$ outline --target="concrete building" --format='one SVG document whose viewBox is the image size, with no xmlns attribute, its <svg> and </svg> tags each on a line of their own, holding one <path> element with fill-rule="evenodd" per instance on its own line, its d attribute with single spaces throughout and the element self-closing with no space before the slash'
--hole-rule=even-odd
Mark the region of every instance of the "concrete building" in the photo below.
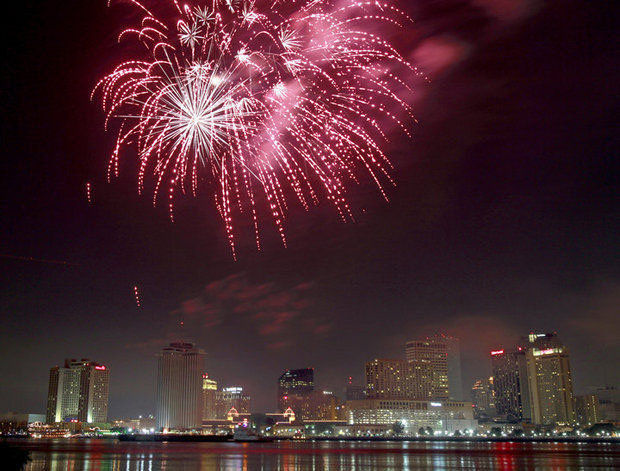
<svg viewBox="0 0 620 471">
<path fill-rule="evenodd" d="M 596 395 L 589 394 L 591 395 L 585 395 L 575 396 L 575 411 L 577 423 L 582 426 L 590 426 L 602 421 L 601 420 L 599 401 Z"/>
<path fill-rule="evenodd" d="M 461 401 L 465 399 L 463 388 L 460 348 L 460 342 L 458 338 L 445 335 L 444 338 L 446 343 L 447 355 L 447 364 L 448 386 L 449 398 L 452 400 Z"/>
<path fill-rule="evenodd" d="M 278 380 L 277 396 L 278 408 L 279 412 L 283 412 L 289 407 L 291 407 L 297 403 L 305 401 L 306 396 L 309 396 L 314 390 L 314 368 L 304 368 L 302 369 L 289 369 L 285 370 Z"/>
<path fill-rule="evenodd" d="M 419 340 L 413 340 L 406 343 L 405 350 L 405 356 L 408 363 L 412 368 L 412 373 L 415 378 L 415 383 L 416 389 L 414 397 L 421 399 L 434 399 L 443 400 L 449 398 L 448 361 L 448 345 L 446 336 L 434 336 Z M 456 364 L 454 361 L 453 367 L 456 373 Z M 460 376 L 460 364 L 459 366 L 458 376 Z M 463 394 L 461 389 L 458 394 Z M 458 361 L 460 363 L 460 353 Z M 454 342 L 451 347 L 454 348 Z"/>
<path fill-rule="evenodd" d="M 488 377 L 490 378 L 480 379 L 475 381 L 471 391 L 474 417 L 477 418 L 491 418 L 495 416 L 495 400 L 493 386 L 493 377 Z"/>
<path fill-rule="evenodd" d="M 569 355 L 568 349 L 562 344 L 556 334 L 536 334 L 532 333 L 528 337 L 526 352 L 527 373 L 531 398 L 532 423 L 539 425 L 569 425 L 575 422 L 574 400 Z"/>
<path fill-rule="evenodd" d="M 200 427 L 202 422 L 202 408 L 203 404 L 202 387 L 202 376 L 204 369 L 204 352 L 191 343 L 175 342 L 164 348 L 158 354 L 157 392 L 156 403 L 156 409 L 157 429 L 174 429 L 178 430 L 193 429 Z"/>
<path fill-rule="evenodd" d="M 202 379 L 202 389 L 203 405 L 203 409 L 202 420 L 213 420 L 217 418 L 216 398 L 217 388 L 217 382 L 209 377 L 208 374 L 204 373 Z"/>
<path fill-rule="evenodd" d="M 109 378 L 109 369 L 105 366 L 84 358 L 79 360 L 75 359 L 66 359 L 62 367 L 57 366 L 50 369 L 46 415 L 46 423 L 53 423 L 67 421 L 96 422 L 107 422 Z"/>
<path fill-rule="evenodd" d="M 226 419 L 229 417 L 231 410 L 238 414 L 249 414 L 251 411 L 251 398 L 248 394 L 244 393 L 243 388 L 239 386 L 224 387 L 221 391 L 216 391 L 215 396 L 215 401 L 216 419 Z"/>
<path fill-rule="evenodd" d="M 466 430 L 475 430 L 478 422 L 473 418 L 472 403 L 461 401 L 423 401 L 396 399 L 365 399 L 361 400 L 346 401 L 348 424 L 352 426 L 392 426 L 397 423 L 403 426 L 405 435 L 414 435 L 418 433 L 420 428 L 426 429 L 431 428 L 432 432 L 453 433 L 458 430 L 462 432 Z"/>
<path fill-rule="evenodd" d="M 420 393 L 415 380 L 412 365 L 406 361 L 398 359 L 376 359 L 366 363 L 365 369 L 366 375 L 366 394 L 367 398 L 376 399 L 397 399 L 395 398 L 410 399 L 419 398 Z"/>
<path fill-rule="evenodd" d="M 495 350 L 490 352 L 493 377 L 493 385 L 496 415 L 508 422 L 531 421 L 530 398 L 527 367 L 524 348 L 519 348 L 512 351 L 501 349 Z"/>
</svg>

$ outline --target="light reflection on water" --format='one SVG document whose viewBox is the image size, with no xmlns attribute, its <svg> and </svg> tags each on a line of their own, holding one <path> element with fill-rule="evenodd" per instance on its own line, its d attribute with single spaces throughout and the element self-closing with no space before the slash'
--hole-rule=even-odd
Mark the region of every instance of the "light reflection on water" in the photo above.
<svg viewBox="0 0 620 471">
<path fill-rule="evenodd" d="M 469 469 L 473 470 L 490 469 L 509 470 L 620 469 L 620 446 L 611 444 L 563 443 L 526 443 L 504 442 L 491 443 L 471 442 L 303 442 L 247 443 L 147 443 L 119 442 L 115 440 L 24 440 L 14 443 L 29 449 L 32 460 L 26 467 L 27 471 L 165 471 L 224 470 L 236 471 L 259 470 L 282 470 L 286 471 L 309 470 L 323 471 L 334 470 L 403 470 L 436 469 L 440 470 Z"/>
</svg>

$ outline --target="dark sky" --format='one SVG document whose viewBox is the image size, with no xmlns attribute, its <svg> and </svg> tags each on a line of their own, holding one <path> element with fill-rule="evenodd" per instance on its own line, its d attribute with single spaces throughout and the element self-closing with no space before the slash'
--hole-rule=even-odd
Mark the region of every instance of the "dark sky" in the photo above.
<svg viewBox="0 0 620 471">
<path fill-rule="evenodd" d="M 433 80 L 418 86 L 414 112 L 419 121 L 412 140 L 394 139 L 388 149 L 396 168 L 397 187 L 389 190 L 390 204 L 383 203 L 369 184 L 354 190 L 352 200 L 366 211 L 356 224 L 341 224 L 325 204 L 308 214 L 293 214 L 288 224 L 289 248 L 282 248 L 271 230 L 264 231 L 265 250 L 258 255 L 250 243 L 242 244 L 238 262 L 231 259 L 220 222 L 208 197 L 179 201 L 175 224 L 136 192 L 135 165 L 128 153 L 117 181 L 105 184 L 105 170 L 114 135 L 103 133 L 100 107 L 88 102 L 92 86 L 121 56 L 115 40 L 127 7 L 105 8 L 105 1 L 68 0 L 60 2 L 21 2 L 16 16 L 4 15 L 5 51 L 1 77 L 1 253 L 76 263 L 66 266 L 0 258 L 0 410 L 44 412 L 49 368 L 67 357 L 90 357 L 111 368 L 110 417 L 153 412 L 155 352 L 168 340 L 182 336 L 195 340 L 207 353 L 207 370 L 224 385 L 243 384 L 255 397 L 258 410 L 275 407 L 275 381 L 284 368 L 314 366 L 319 386 L 339 391 L 348 375 L 360 378 L 364 362 L 375 357 L 402 357 L 404 341 L 440 330 L 461 337 L 466 391 L 476 377 L 489 374 L 488 349 L 508 344 L 531 330 L 557 331 L 571 350 L 576 391 L 603 384 L 618 385 L 620 288 L 616 126 L 618 81 L 612 2 L 473 0 L 400 1 L 417 22 L 396 40 L 403 54 L 418 62 Z M 93 206 L 86 205 L 84 182 L 93 181 Z M 143 309 L 136 309 L 132 290 L 140 286 Z"/>
</svg>

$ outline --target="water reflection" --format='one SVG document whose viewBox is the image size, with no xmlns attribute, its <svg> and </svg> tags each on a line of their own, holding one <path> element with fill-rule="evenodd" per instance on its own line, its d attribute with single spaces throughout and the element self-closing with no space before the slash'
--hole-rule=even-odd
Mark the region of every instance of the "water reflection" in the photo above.
<svg viewBox="0 0 620 471">
<path fill-rule="evenodd" d="M 235 443 L 133 443 L 104 440 L 67 441 L 23 440 L 16 443 L 29 449 L 32 460 L 26 467 L 26 471 L 178 471 L 194 471 L 223 470 L 238 471 L 261 470 L 306 471 L 349 470 L 353 471 L 370 470 L 412 470 L 427 469 L 450 470 L 454 469 L 543 470 L 578 469 L 620 469 L 620 446 L 609 444 L 562 443 L 517 443 L 511 442 L 489 443 L 467 442 L 315 442 Z"/>
</svg>

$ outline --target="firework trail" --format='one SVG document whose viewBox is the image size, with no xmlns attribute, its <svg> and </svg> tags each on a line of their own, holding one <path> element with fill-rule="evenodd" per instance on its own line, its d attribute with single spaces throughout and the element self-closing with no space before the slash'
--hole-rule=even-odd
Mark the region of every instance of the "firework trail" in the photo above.
<svg viewBox="0 0 620 471">
<path fill-rule="evenodd" d="M 92 186 L 90 182 L 88 182 L 85 184 L 86 196 L 88 204 L 92 204 Z"/>
<path fill-rule="evenodd" d="M 139 308 L 141 308 L 141 298 L 138 286 L 136 284 L 133 289 L 134 299 L 135 297 L 136 306 Z"/>
<path fill-rule="evenodd" d="M 118 135 L 108 168 L 108 178 L 118 175 L 121 150 L 129 145 L 137 147 L 139 161 L 138 188 L 142 193 L 147 175 L 154 175 L 153 203 L 165 193 L 170 215 L 174 221 L 173 204 L 176 194 L 196 193 L 205 183 L 222 218 L 234 257 L 237 231 L 233 222 L 243 213 L 251 221 L 259 250 L 259 213 L 266 207 L 285 246 L 284 222 L 292 199 L 307 210 L 326 198 L 344 221 L 354 219 L 346 195 L 348 186 L 364 175 L 376 185 L 385 199 L 384 184 L 392 182 L 389 173 L 392 167 L 380 145 L 387 140 L 387 128 L 398 127 L 408 135 L 408 122 L 413 118 L 404 95 L 411 90 L 401 77 L 410 76 L 414 69 L 378 31 L 383 27 L 399 27 L 411 20 L 388 1 L 326 0 L 272 1 L 209 0 L 180 2 L 176 0 L 128 0 L 144 15 L 138 25 L 122 31 L 118 40 L 131 39 L 142 47 L 135 59 L 121 63 L 97 84 L 92 94 L 100 97 L 106 116 L 106 128 L 114 120 Z"/>
</svg>

